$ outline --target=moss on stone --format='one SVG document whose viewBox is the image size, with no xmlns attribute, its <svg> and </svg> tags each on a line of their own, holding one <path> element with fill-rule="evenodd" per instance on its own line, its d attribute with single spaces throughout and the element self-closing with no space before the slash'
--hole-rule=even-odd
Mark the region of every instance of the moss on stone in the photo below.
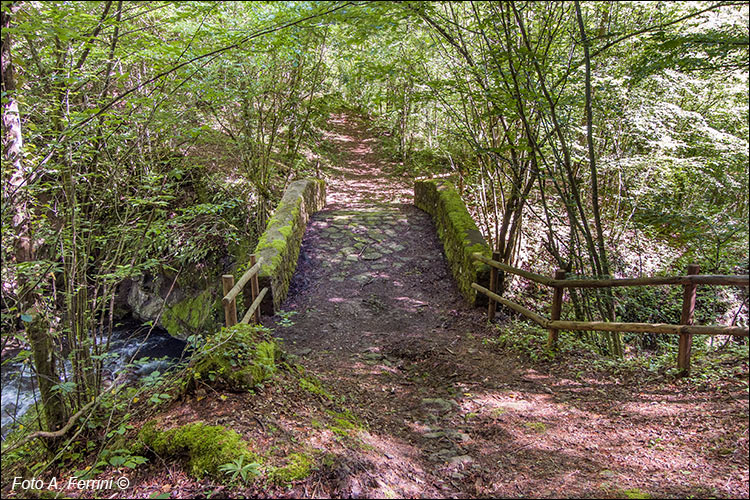
<svg viewBox="0 0 750 500">
<path fill-rule="evenodd" d="M 279 233 L 286 238 L 290 237 L 292 233 L 292 227 L 291 223 L 278 229 Z"/>
<path fill-rule="evenodd" d="M 474 260 L 472 254 L 477 252 L 489 257 L 491 252 L 456 189 L 451 183 L 441 180 L 416 181 L 414 188 L 415 205 L 431 215 L 436 224 L 438 235 L 443 242 L 446 256 L 459 289 L 463 296 L 472 304 L 476 303 L 478 294 L 470 287 L 473 281 L 484 285 L 488 284 L 489 268 L 484 264 Z"/>
<path fill-rule="evenodd" d="M 270 473 L 271 480 L 280 485 L 285 485 L 305 478 L 309 476 L 314 467 L 314 462 L 313 458 L 305 454 L 299 453 L 291 453 L 287 458 L 287 465 L 277 468 Z"/>
<path fill-rule="evenodd" d="M 258 276 L 262 286 L 270 286 L 270 293 L 264 303 L 273 304 L 273 309 L 278 310 L 287 293 L 290 281 L 296 267 L 303 234 L 310 216 L 325 205 L 325 186 L 323 180 L 311 180 L 307 179 L 291 183 L 270 220 L 256 247 L 255 252 L 264 259 Z M 264 312 L 270 312 L 270 307 L 263 305 Z"/>
<path fill-rule="evenodd" d="M 216 298 L 212 294 L 210 290 L 205 290 L 198 295 L 184 299 L 174 304 L 165 307 L 164 312 L 161 318 L 161 323 L 170 335 L 184 338 L 203 329 L 211 319 L 211 314 L 216 302 Z"/>
<path fill-rule="evenodd" d="M 177 428 L 166 430 L 157 429 L 155 419 L 144 425 L 138 435 L 143 444 L 160 457 L 186 457 L 188 461 L 189 473 L 196 478 L 200 479 L 207 474 L 211 475 L 218 474 L 220 466 L 242 458 L 245 463 L 260 462 L 259 457 L 249 449 L 248 444 L 238 433 L 220 426 L 211 426 L 198 422 L 187 424 Z"/>
<path fill-rule="evenodd" d="M 239 324 L 228 328 L 224 328 L 217 334 L 206 338 L 206 342 L 194 356 L 194 364 L 186 371 L 185 386 L 188 391 L 196 387 L 199 382 L 236 392 L 251 390 L 259 384 L 272 378 L 277 369 L 281 356 L 281 351 L 267 328 L 257 325 Z"/>
</svg>

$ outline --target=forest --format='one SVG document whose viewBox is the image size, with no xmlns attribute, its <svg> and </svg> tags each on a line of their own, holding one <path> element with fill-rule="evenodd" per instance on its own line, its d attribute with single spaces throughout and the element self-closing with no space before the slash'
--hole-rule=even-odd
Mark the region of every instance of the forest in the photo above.
<svg viewBox="0 0 750 500">
<path fill-rule="evenodd" d="M 2 333 L 2 496 L 14 498 L 313 498 L 324 497 L 746 498 L 750 497 L 748 309 L 750 262 L 750 6 L 745 1 L 268 1 L 2 1 Z M 506 270 L 487 285 L 504 298 L 498 306 L 461 285 L 459 275 L 476 264 L 456 264 L 445 223 L 469 235 Z M 228 320 L 226 292 L 255 271 L 262 280 L 269 265 L 289 270 L 287 278 L 270 277 L 254 325 Z M 553 331 L 528 320 L 530 316 L 573 322 L 727 327 L 733 334 L 669 335 L 656 328 Z M 523 275 L 601 280 L 683 277 L 674 285 L 556 288 L 554 292 Z M 450 216 L 423 210 L 417 191 L 435 185 Z M 255 279 L 236 298 L 241 316 L 259 294 Z"/>
</svg>

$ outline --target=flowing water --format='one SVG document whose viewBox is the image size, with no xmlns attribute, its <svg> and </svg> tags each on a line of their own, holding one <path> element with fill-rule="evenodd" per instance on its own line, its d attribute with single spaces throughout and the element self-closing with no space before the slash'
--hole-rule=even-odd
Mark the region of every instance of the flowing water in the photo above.
<svg viewBox="0 0 750 500">
<path fill-rule="evenodd" d="M 171 336 L 163 330 L 156 328 L 148 335 L 148 328 L 137 324 L 127 324 L 113 330 L 109 351 L 110 355 L 104 363 L 104 377 L 113 381 L 119 374 L 124 369 L 132 369 L 135 380 L 157 371 L 163 372 L 180 360 L 186 347 L 186 342 Z M 3 438 L 17 426 L 13 423 L 40 399 L 31 368 L 31 355 L 25 362 L 19 361 L 3 362 L 0 378 L 2 394 L 0 411 L 1 415 L 0 432 Z M 64 368 L 68 374 L 71 370 L 71 362 L 65 361 Z M 97 342 L 106 342 L 106 338 L 98 338 Z M 131 368 L 125 366 L 133 361 Z"/>
</svg>

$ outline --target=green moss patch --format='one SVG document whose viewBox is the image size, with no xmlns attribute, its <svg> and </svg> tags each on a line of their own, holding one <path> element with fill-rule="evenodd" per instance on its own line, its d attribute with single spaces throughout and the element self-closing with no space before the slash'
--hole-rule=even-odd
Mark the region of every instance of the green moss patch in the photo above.
<svg viewBox="0 0 750 500">
<path fill-rule="evenodd" d="M 264 314 L 271 313 L 271 307 L 277 310 L 287 294 L 290 281 L 296 267 L 302 239 L 310 216 L 325 206 L 325 182 L 318 179 L 308 179 L 291 182 L 260 238 L 254 253 L 264 259 L 258 276 L 261 287 L 269 286 L 271 292 L 262 306 Z"/>
<path fill-rule="evenodd" d="M 202 384 L 236 392 L 251 390 L 259 384 L 272 378 L 278 368 L 282 353 L 268 328 L 257 325 L 239 324 L 228 328 L 221 329 L 219 333 L 207 338 L 205 343 L 193 357 L 193 361 L 186 374 L 185 384 L 188 392 Z"/>
<path fill-rule="evenodd" d="M 211 426 L 198 422 L 187 424 L 181 427 L 167 430 L 160 430 L 156 428 L 156 421 L 150 421 L 143 426 L 139 433 L 139 438 L 146 447 L 162 458 L 171 457 L 187 458 L 190 475 L 200 479 L 206 475 L 218 474 L 220 466 L 241 459 L 246 463 L 259 462 L 259 457 L 249 449 L 248 444 L 238 433 L 220 426 Z"/>
<path fill-rule="evenodd" d="M 530 430 L 538 433 L 542 433 L 546 431 L 547 429 L 546 425 L 544 423 L 540 422 L 527 422 L 523 424 L 526 428 Z"/>
<path fill-rule="evenodd" d="M 622 491 L 623 497 L 631 499 L 649 499 L 653 497 L 650 494 L 642 491 L 636 488 L 628 489 Z"/>
<path fill-rule="evenodd" d="M 270 479 L 277 484 L 281 485 L 288 484 L 295 481 L 301 480 L 309 476 L 314 467 L 314 460 L 308 455 L 300 453 L 291 453 L 287 458 L 287 465 L 277 468 L 270 473 Z"/>
<path fill-rule="evenodd" d="M 343 437 L 347 437 L 350 435 L 350 431 L 360 429 L 361 427 L 357 421 L 356 417 L 348 410 L 344 410 L 343 412 L 338 412 L 327 410 L 327 412 L 333 419 L 333 423 L 328 427 L 332 432 Z"/>
<path fill-rule="evenodd" d="M 431 215 L 437 227 L 438 235 L 443 243 L 446 256 L 459 289 L 469 303 L 479 305 L 486 302 L 482 296 L 477 301 L 477 295 L 470 283 L 476 282 L 485 286 L 489 283 L 489 267 L 473 258 L 473 253 L 477 252 L 490 258 L 491 251 L 468 211 L 458 192 L 452 183 L 442 180 L 415 181 L 414 189 L 415 205 Z"/>
<path fill-rule="evenodd" d="M 211 319 L 211 314 L 217 301 L 210 290 L 205 290 L 196 296 L 187 298 L 165 308 L 164 312 L 161 318 L 161 322 L 170 335 L 184 338 L 192 334 L 200 332 Z"/>
<path fill-rule="evenodd" d="M 319 396 L 323 399 L 328 400 L 332 400 L 333 398 L 329 392 L 323 387 L 320 380 L 313 376 L 308 376 L 306 377 L 301 377 L 299 380 L 299 384 L 301 388 L 311 393 Z"/>
</svg>

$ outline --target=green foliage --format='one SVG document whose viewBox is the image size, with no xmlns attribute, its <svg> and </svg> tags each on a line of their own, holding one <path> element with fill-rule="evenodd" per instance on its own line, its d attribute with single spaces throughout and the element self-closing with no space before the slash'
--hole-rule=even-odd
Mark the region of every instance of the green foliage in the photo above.
<svg viewBox="0 0 750 500">
<path fill-rule="evenodd" d="M 117 468 L 122 467 L 133 469 L 142 464 L 146 463 L 148 459 L 142 456 L 132 454 L 130 450 L 126 449 L 117 449 L 115 450 L 105 450 L 101 453 L 99 462 L 97 463 L 95 468 L 110 466 Z"/>
<path fill-rule="evenodd" d="M 238 477 L 244 482 L 254 478 L 261 474 L 259 469 L 260 465 L 258 462 L 244 463 L 244 456 L 231 462 L 220 466 L 219 470 L 230 476 L 230 481 L 237 481 Z"/>
<path fill-rule="evenodd" d="M 281 352 L 269 329 L 256 325 L 239 324 L 232 327 L 224 328 L 216 334 L 206 338 L 204 343 L 194 355 L 185 375 L 184 382 L 189 391 L 199 384 L 206 384 L 238 392 L 251 390 L 266 381 L 272 378 L 278 368 Z"/>
<path fill-rule="evenodd" d="M 501 326 L 497 326 L 498 332 L 496 337 L 483 339 L 484 345 L 490 345 L 519 352 L 527 356 L 533 361 L 549 360 L 553 359 L 555 354 L 547 349 L 547 331 L 533 324 L 523 321 L 515 321 Z M 561 349 L 570 348 L 570 344 L 566 342 L 568 339 L 559 338 L 559 345 Z"/>
<path fill-rule="evenodd" d="M 214 260 L 219 256 L 229 253 L 230 249 L 238 247 L 245 240 L 252 239 L 252 235 L 246 228 L 246 221 L 250 215 L 246 203 L 238 198 L 227 198 L 226 192 L 218 191 L 213 194 L 214 202 L 194 204 L 181 209 L 177 215 L 169 219 L 166 226 L 167 231 L 161 236 L 165 239 L 161 252 L 174 257 L 176 265 L 186 265 L 193 266 Z"/>
<path fill-rule="evenodd" d="M 139 433 L 139 438 L 145 446 L 158 456 L 174 458 L 186 456 L 190 474 L 199 479 L 207 475 L 214 475 L 222 471 L 222 467 L 228 464 L 238 463 L 252 466 L 245 471 L 246 477 L 254 465 L 259 463 L 259 457 L 249 449 L 248 444 L 238 433 L 220 426 L 209 426 L 199 422 L 191 423 L 177 428 L 166 430 L 157 430 L 155 421 L 150 421 L 142 427 Z"/>
</svg>

